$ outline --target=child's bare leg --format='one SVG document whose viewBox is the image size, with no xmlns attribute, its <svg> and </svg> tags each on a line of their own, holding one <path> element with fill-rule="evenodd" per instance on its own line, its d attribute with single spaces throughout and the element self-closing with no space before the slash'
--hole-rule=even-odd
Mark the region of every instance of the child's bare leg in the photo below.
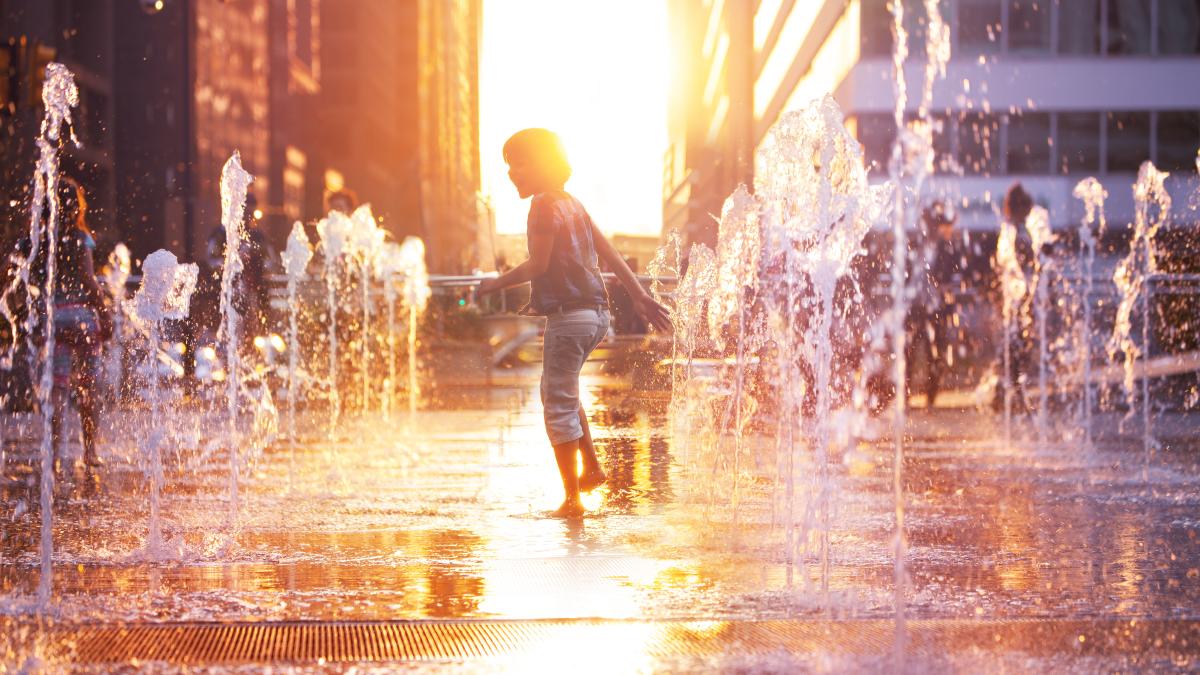
<svg viewBox="0 0 1200 675">
<path fill-rule="evenodd" d="M 61 391 L 56 390 L 52 393 L 51 404 L 51 444 L 54 468 L 56 472 L 61 471 L 61 459 L 60 454 L 63 442 L 62 433 L 62 428 L 66 404 L 65 397 Z"/>
<path fill-rule="evenodd" d="M 583 435 L 579 443 L 582 459 L 583 471 L 578 480 L 580 492 L 589 492 L 603 484 L 607 478 L 599 463 L 594 447 L 586 414 L 581 404 L 578 413 Z"/>
<path fill-rule="evenodd" d="M 576 461 L 576 455 L 580 448 L 580 440 L 575 440 L 553 446 L 556 460 L 563 484 L 565 496 L 564 503 L 552 514 L 559 517 L 574 517 L 583 516 L 584 508 L 580 499 L 580 492 Z"/>
<path fill-rule="evenodd" d="M 83 448 L 84 448 L 83 459 L 84 463 L 89 466 L 96 466 L 99 462 L 96 452 L 96 439 L 99 417 L 96 403 L 89 389 L 85 385 L 76 390 L 76 400 L 79 412 L 82 432 Z"/>
</svg>

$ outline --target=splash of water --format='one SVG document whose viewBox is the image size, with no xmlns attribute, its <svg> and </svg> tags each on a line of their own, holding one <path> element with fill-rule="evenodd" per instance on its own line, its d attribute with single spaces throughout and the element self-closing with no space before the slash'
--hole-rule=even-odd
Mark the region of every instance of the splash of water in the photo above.
<svg viewBox="0 0 1200 675">
<path fill-rule="evenodd" d="M 646 270 L 651 278 L 649 291 L 656 301 L 668 307 L 674 307 L 674 297 L 668 298 L 664 289 L 663 279 L 674 278 L 677 284 L 681 274 L 682 250 L 682 236 L 677 228 L 669 231 L 664 242 L 656 251 Z M 669 364 L 670 393 L 671 401 L 675 401 L 677 378 L 678 341 L 674 331 L 671 331 L 671 354 Z M 672 412 L 675 407 L 672 402 Z"/>
<path fill-rule="evenodd" d="M 398 297 L 395 279 L 404 273 L 406 261 L 400 245 L 394 242 L 386 242 L 377 260 L 377 276 L 382 280 L 387 316 L 386 324 L 387 368 L 388 377 L 383 390 L 381 406 L 385 419 L 390 419 L 395 410 L 395 390 L 398 384 L 397 379 L 396 348 L 397 344 L 396 325 L 396 304 Z"/>
<path fill-rule="evenodd" d="M 227 417 L 230 472 L 230 537 L 235 537 L 239 517 L 238 488 L 239 479 L 238 398 L 241 386 L 239 344 L 239 327 L 240 317 L 234 305 L 234 294 L 244 268 L 241 252 L 248 236 L 244 224 L 244 209 L 248 188 L 254 177 L 242 168 L 239 152 L 235 150 L 222 169 L 220 184 L 222 219 L 225 237 L 220 303 L 221 323 L 217 338 L 225 340 Z"/>
<path fill-rule="evenodd" d="M 302 223 L 298 221 L 294 223 L 282 256 L 282 262 L 287 279 L 287 290 L 289 321 L 288 326 L 287 417 L 287 430 L 293 462 L 289 462 L 289 472 L 293 471 L 296 439 L 296 427 L 295 420 L 297 372 L 299 355 L 298 314 L 297 290 L 299 282 L 305 278 L 307 267 L 313 256 L 312 246 Z M 293 476 L 289 473 L 289 484 Z"/>
<path fill-rule="evenodd" d="M 401 243 L 400 252 L 404 274 L 402 293 L 404 302 L 408 309 L 408 332 L 407 336 L 409 425 L 414 428 L 417 408 L 420 400 L 420 387 L 417 363 L 417 332 L 419 315 L 425 309 L 432 294 L 425 259 L 425 245 L 419 237 L 409 236 Z"/>
<path fill-rule="evenodd" d="M 804 378 L 797 365 L 804 360 L 813 374 L 816 404 L 814 417 L 817 472 L 817 507 L 819 511 L 819 547 L 822 594 L 828 595 L 830 546 L 829 466 L 833 353 L 832 332 L 835 315 L 835 295 L 839 281 L 850 272 L 853 259 L 863 252 L 862 242 L 871 225 L 866 218 L 872 198 L 860 146 L 846 128 L 840 110 L 829 95 L 801 110 L 786 113 L 770 131 L 759 150 L 756 191 L 762 205 L 765 257 L 778 262 L 780 274 L 767 274 L 774 322 L 785 326 L 781 341 L 786 361 L 779 374 L 784 419 L 801 419 L 804 395 L 795 384 Z M 788 445 L 789 463 L 793 465 L 798 443 Z M 808 316 L 802 325 L 797 318 Z"/>
<path fill-rule="evenodd" d="M 62 141 L 62 127 L 66 125 L 72 142 L 79 147 L 72 124 L 72 108 L 79 105 L 79 94 L 72 74 L 63 64 L 51 63 L 46 66 L 42 97 L 45 112 L 36 144 L 39 154 L 34 176 L 29 231 L 30 250 L 28 258 L 18 261 L 15 284 L 24 289 L 26 313 L 25 332 L 35 396 L 42 419 L 40 496 L 41 518 L 41 572 L 38 588 L 38 607 L 44 609 L 49 605 L 53 580 L 52 566 L 53 546 L 52 535 L 54 479 L 54 441 L 52 427 L 51 398 L 53 391 L 53 364 L 55 349 L 54 320 L 54 298 L 56 289 L 59 204 L 58 194 L 59 168 L 58 148 Z M 30 278 L 35 262 L 45 260 L 44 286 L 38 287 Z M 6 291 L 4 306 L 6 316 L 12 324 L 15 319 L 9 314 Z M 36 335 L 39 328 L 44 332 L 39 351 L 36 342 Z M 6 359 L 6 365 L 11 366 L 11 359 Z M 44 256 L 39 250 L 45 245 Z M 16 330 L 13 334 L 15 350 Z"/>
<path fill-rule="evenodd" d="M 361 367 L 361 409 L 365 413 L 369 407 L 371 346 L 370 335 L 371 331 L 370 314 L 370 290 L 376 261 L 382 246 L 386 232 L 378 226 L 369 204 L 363 204 L 356 209 L 351 216 L 352 226 L 349 239 L 349 249 L 351 256 L 358 264 L 361 295 L 362 317 L 360 331 Z"/>
<path fill-rule="evenodd" d="M 164 250 L 158 250 L 148 256 L 142 264 L 142 280 L 133 300 L 133 314 L 148 327 L 149 334 L 151 429 L 150 434 L 144 439 L 142 451 L 150 457 L 151 488 L 149 536 L 146 546 L 147 556 L 152 559 L 161 558 L 163 551 L 160 510 L 160 497 L 164 478 L 160 447 L 165 435 L 165 427 L 162 421 L 158 358 L 164 319 L 185 319 L 189 312 L 189 303 L 196 286 L 199 270 L 196 264 L 180 264 L 174 254 Z"/>
<path fill-rule="evenodd" d="M 325 280 L 326 292 L 329 370 L 328 377 L 328 387 L 330 406 L 330 437 L 334 435 L 338 426 L 341 408 L 338 384 L 338 306 L 337 299 L 343 259 L 353 224 L 348 217 L 339 211 L 333 210 L 325 218 L 318 222 L 317 229 L 324 261 L 323 275 Z"/>
<path fill-rule="evenodd" d="M 1044 449 L 1047 441 L 1049 421 L 1048 416 L 1048 397 L 1050 384 L 1048 369 L 1050 357 L 1047 330 L 1047 321 L 1049 310 L 1049 294 L 1050 278 L 1054 271 L 1054 260 L 1047 248 L 1056 238 L 1051 229 L 1048 212 L 1042 206 L 1034 206 L 1031 211 L 1026 222 L 1034 252 L 1033 284 L 1039 349 L 1038 377 L 1039 399 L 1038 413 L 1036 423 L 1039 446 Z"/>
<path fill-rule="evenodd" d="M 1029 282 L 1021 266 L 1017 251 L 1018 230 L 1016 225 L 1005 219 L 1001 221 L 997 241 L 994 265 L 999 271 L 999 279 L 1002 301 L 1001 308 L 1004 331 L 1003 370 L 1000 383 L 1004 388 L 1004 429 L 1006 446 L 1011 445 L 1012 435 L 1013 383 L 1011 376 L 1013 360 L 1012 345 L 1015 330 L 1020 327 L 1016 325 L 1021 317 L 1021 308 L 1028 291 Z"/>
<path fill-rule="evenodd" d="M 1172 200 L 1165 187 L 1165 181 L 1169 174 L 1157 169 L 1149 160 L 1141 165 L 1133 190 L 1135 201 L 1135 219 L 1129 253 L 1118 265 L 1113 275 L 1113 280 L 1120 294 L 1114 330 L 1108 342 L 1107 350 L 1110 361 L 1121 353 L 1124 367 L 1123 389 L 1129 408 L 1128 418 L 1136 413 L 1136 363 L 1140 356 L 1144 364 L 1149 355 L 1149 341 L 1152 318 L 1150 311 L 1151 277 L 1157 270 L 1155 244 L 1156 233 L 1169 219 Z M 1141 388 L 1144 457 L 1143 480 L 1148 480 L 1149 461 L 1154 442 L 1149 397 L 1149 373 L 1143 365 Z M 1139 300 L 1142 320 L 1140 345 L 1133 338 L 1132 317 Z"/>
<path fill-rule="evenodd" d="M 905 609 L 906 570 L 905 563 L 907 545 L 905 532 L 902 473 L 907 395 L 906 386 L 906 336 L 904 328 L 909 291 L 905 277 L 908 253 L 906 226 L 917 219 L 908 211 L 906 196 L 911 195 L 918 204 L 924 181 L 934 168 L 933 138 L 934 126 L 930 112 L 935 80 L 945 77 L 947 65 L 951 57 L 950 29 L 943 19 L 939 0 L 924 0 L 926 31 L 924 77 L 917 121 L 906 128 L 904 120 L 908 97 L 904 64 L 908 57 L 908 37 L 904 25 L 904 2 L 891 2 L 893 21 L 893 91 L 894 95 L 893 122 L 898 131 L 888 164 L 888 172 L 893 188 L 892 232 L 893 236 L 891 341 L 893 364 L 893 385 L 896 393 L 893 412 L 893 492 L 895 527 L 894 544 L 895 619 L 896 623 L 895 653 L 902 668 L 906 640 Z"/>
<path fill-rule="evenodd" d="M 1084 202 L 1085 215 L 1080 224 L 1079 232 L 1081 267 L 1084 288 L 1081 293 L 1083 314 L 1080 343 L 1081 347 L 1082 384 L 1081 420 L 1084 433 L 1084 447 L 1089 450 L 1093 447 L 1092 412 L 1095 398 L 1091 372 L 1092 360 L 1092 302 L 1094 268 L 1097 240 L 1095 225 L 1102 234 L 1106 226 L 1104 211 L 1104 204 L 1107 194 L 1100 182 L 1093 177 L 1082 179 L 1074 188 L 1073 195 Z"/>
<path fill-rule="evenodd" d="M 705 304 L 715 288 L 716 270 L 716 260 L 712 250 L 704 244 L 694 244 L 688 253 L 686 271 L 679 280 L 675 292 L 675 302 L 671 312 L 671 320 L 674 327 L 675 340 L 685 360 L 681 371 L 679 384 L 675 389 L 681 410 L 674 416 L 676 425 L 682 427 L 679 437 L 684 439 L 680 452 L 686 466 L 691 459 L 692 434 L 688 430 L 692 416 L 686 406 L 700 406 L 691 391 L 694 359 L 698 350 L 708 333 L 705 323 Z M 706 421 L 708 416 L 701 416 Z"/>
<path fill-rule="evenodd" d="M 753 351 L 759 340 L 753 340 L 747 329 L 748 318 L 745 303 L 757 292 L 759 266 L 762 245 L 759 218 L 760 206 L 756 198 L 742 185 L 725 201 L 719 223 L 716 255 L 717 263 L 713 293 L 708 302 L 708 323 L 711 337 L 718 347 L 725 351 L 728 342 L 727 327 L 736 319 L 736 357 L 734 367 L 734 392 L 725 408 L 720 428 L 729 428 L 728 420 L 732 416 L 734 443 L 733 473 L 734 481 L 732 499 L 734 529 L 736 533 L 740 492 L 741 463 L 747 407 L 754 407 L 755 402 L 746 400 L 747 350 Z"/>
<path fill-rule="evenodd" d="M 126 298 L 126 285 L 131 274 L 131 257 L 128 247 L 123 243 L 118 243 L 108 257 L 108 266 L 105 276 L 105 288 L 110 296 L 115 310 L 113 314 L 113 338 L 109 347 L 105 367 L 107 383 L 111 392 L 118 392 L 123 378 L 123 365 L 126 339 L 125 313 L 123 309 Z"/>
</svg>

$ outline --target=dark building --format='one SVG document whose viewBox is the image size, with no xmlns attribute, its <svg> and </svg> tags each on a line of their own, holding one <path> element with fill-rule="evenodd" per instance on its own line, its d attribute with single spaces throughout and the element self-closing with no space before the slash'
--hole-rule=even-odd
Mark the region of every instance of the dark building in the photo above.
<svg viewBox="0 0 1200 675">
<path fill-rule="evenodd" d="M 466 271 L 480 261 L 480 236 L 487 224 L 477 197 L 480 183 L 478 140 L 478 61 L 481 6 L 479 0 L 361 0 L 353 3 L 325 3 L 321 18 L 322 84 L 315 131 L 329 189 L 346 186 L 371 206 L 393 236 L 419 235 L 426 241 L 430 268 L 446 272 Z"/>
<path fill-rule="evenodd" d="M 127 242 L 137 258 L 164 247 L 191 261 L 203 257 L 209 235 L 220 225 L 219 171 L 235 149 L 254 178 L 253 188 L 269 242 L 281 248 L 293 221 L 318 219 L 326 210 L 329 193 L 346 188 L 371 205 L 395 237 L 416 233 L 425 239 L 432 269 L 461 272 L 479 263 L 486 212 L 478 201 L 478 59 L 481 0 L 0 0 L 6 49 L 0 52 L 0 69 L 8 68 L 0 143 L 5 168 L 3 210 L 9 230 L 26 219 L 22 204 L 32 168 L 34 142 L 42 112 L 36 92 L 37 65 L 57 58 L 75 72 L 82 100 L 76 124 L 84 148 L 65 150 L 64 167 L 83 178 L 94 210 L 93 221 L 102 240 Z"/>
<path fill-rule="evenodd" d="M 292 220 L 306 217 L 307 189 L 313 189 L 307 175 L 311 143 L 306 142 L 304 111 L 309 110 L 319 87 L 319 56 L 317 0 L 163 0 L 160 6 L 124 1 L 117 6 L 118 167 L 120 218 L 135 253 L 141 255 L 164 246 L 192 259 L 202 256 L 208 235 L 220 225 L 220 170 L 235 149 L 240 152 L 244 167 L 256 177 L 253 186 L 269 241 L 281 245 Z"/>
<path fill-rule="evenodd" d="M 375 214 L 384 219 L 384 225 L 395 235 L 420 234 L 417 138 L 418 131 L 417 60 L 418 1 L 414 0 L 365 0 L 358 2 L 326 2 L 321 15 L 320 34 L 324 52 L 322 67 L 323 88 L 316 103 L 314 132 L 324 168 L 320 180 L 331 190 L 347 187 L 362 201 L 371 203 Z M 316 214 L 323 211 L 323 203 L 310 204 Z"/>
<path fill-rule="evenodd" d="M 0 0 L 0 158 L 0 218 L 3 225 L 3 243 L 9 242 L 28 226 L 28 196 L 36 154 L 35 142 L 43 115 L 40 83 L 46 63 L 57 60 L 73 71 L 80 95 L 80 105 L 74 113 L 75 132 L 83 147 L 63 144 L 62 171 L 79 179 L 87 188 L 91 224 L 103 244 L 116 238 L 115 112 L 113 11 L 116 0 L 56 0 L 26 1 Z"/>
</svg>

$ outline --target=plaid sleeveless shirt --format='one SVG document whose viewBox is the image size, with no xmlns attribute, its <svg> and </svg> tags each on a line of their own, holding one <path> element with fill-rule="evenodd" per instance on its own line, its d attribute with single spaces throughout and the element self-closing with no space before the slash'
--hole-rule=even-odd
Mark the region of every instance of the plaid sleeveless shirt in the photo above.
<svg viewBox="0 0 1200 675">
<path fill-rule="evenodd" d="M 565 191 L 552 191 L 536 195 L 532 198 L 527 224 L 527 233 L 536 229 L 555 233 L 549 264 L 545 272 L 531 281 L 530 302 L 521 313 L 543 315 L 574 307 L 608 304 L 608 296 L 600 271 L 592 233 L 592 221 L 581 203 Z"/>
</svg>

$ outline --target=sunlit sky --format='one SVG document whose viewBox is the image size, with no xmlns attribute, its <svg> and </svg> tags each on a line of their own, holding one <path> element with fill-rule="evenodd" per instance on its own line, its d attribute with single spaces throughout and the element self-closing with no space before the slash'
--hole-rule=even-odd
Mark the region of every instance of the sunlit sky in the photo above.
<svg viewBox="0 0 1200 675">
<path fill-rule="evenodd" d="M 667 45 L 665 0 L 483 0 L 484 27 L 480 79 L 480 133 L 483 192 L 494 200 L 498 233 L 524 233 L 529 201 L 520 200 L 508 179 L 501 152 L 504 141 L 514 132 L 527 127 L 546 127 L 561 135 L 574 170 L 566 189 L 582 201 L 604 233 L 658 235 L 661 229 L 661 194 L 663 155 L 666 147 Z"/>
</svg>

